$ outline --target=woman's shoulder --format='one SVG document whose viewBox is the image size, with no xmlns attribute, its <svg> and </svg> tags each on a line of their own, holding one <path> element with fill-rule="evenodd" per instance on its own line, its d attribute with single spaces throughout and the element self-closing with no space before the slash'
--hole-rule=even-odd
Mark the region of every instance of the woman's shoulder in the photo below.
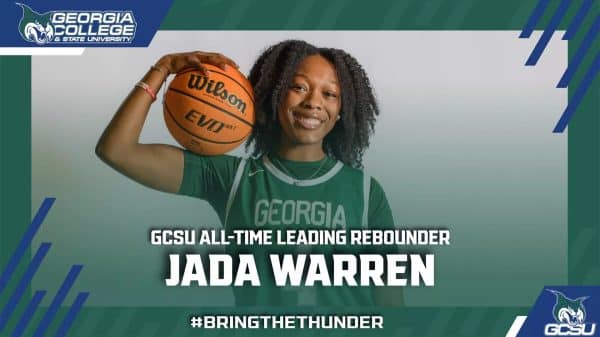
<svg viewBox="0 0 600 337">
<path fill-rule="evenodd" d="M 376 193 L 374 194 L 379 194 L 383 193 L 383 189 L 382 185 L 378 179 L 367 169 L 363 168 L 357 168 L 343 163 L 343 168 L 342 170 L 346 172 L 346 174 L 352 175 L 356 179 L 361 179 L 365 183 L 369 185 L 371 194 Z"/>
<path fill-rule="evenodd" d="M 256 163 L 262 162 L 262 157 L 255 158 L 228 154 L 214 155 L 204 155 L 198 154 L 188 150 L 184 150 L 184 156 L 186 163 L 197 164 L 204 164 L 211 163 L 215 164 L 219 166 L 223 165 L 234 166 L 238 166 L 242 161 L 246 164 L 256 165 Z"/>
<path fill-rule="evenodd" d="M 184 150 L 184 172 L 195 175 L 199 172 L 210 172 L 225 177 L 234 177 L 236 173 L 239 169 L 246 170 L 259 165 L 259 159 L 234 155 L 226 154 L 210 156 L 202 155 L 194 153 L 188 150 Z"/>
<path fill-rule="evenodd" d="M 340 160 L 339 163 L 342 163 L 342 171 L 346 173 L 354 176 L 358 178 L 359 176 L 361 179 L 366 178 L 364 179 L 368 178 L 372 181 L 371 182 L 375 181 L 375 179 L 370 173 L 368 169 L 363 168 L 359 168 L 343 163 Z"/>
</svg>

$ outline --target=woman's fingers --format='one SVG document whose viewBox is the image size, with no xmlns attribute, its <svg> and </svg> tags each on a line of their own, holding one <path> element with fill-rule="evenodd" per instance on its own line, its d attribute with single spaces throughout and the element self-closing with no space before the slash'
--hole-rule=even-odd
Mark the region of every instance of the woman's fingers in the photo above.
<svg viewBox="0 0 600 337">
<path fill-rule="evenodd" d="M 203 61 L 201 55 L 195 54 L 190 54 L 188 57 L 188 63 L 186 68 L 193 68 L 199 70 L 203 75 L 207 76 L 209 75 L 209 71 L 205 65 L 204 66 Z"/>
<path fill-rule="evenodd" d="M 237 64 L 234 61 L 227 57 L 219 53 L 201 53 L 205 62 L 219 67 L 224 70 L 227 64 L 236 68 L 239 68 Z"/>
<path fill-rule="evenodd" d="M 232 66 L 236 68 L 239 68 L 239 66 L 231 59 L 219 53 L 215 53 L 217 54 L 215 55 L 221 62 Z"/>
<path fill-rule="evenodd" d="M 158 61 L 168 69 L 169 73 L 179 73 L 188 69 L 196 69 L 208 77 L 209 71 L 205 64 L 211 64 L 225 70 L 228 65 L 237 68 L 239 68 L 235 62 L 229 58 L 219 53 L 197 51 L 195 52 L 179 53 L 166 55 Z"/>
</svg>

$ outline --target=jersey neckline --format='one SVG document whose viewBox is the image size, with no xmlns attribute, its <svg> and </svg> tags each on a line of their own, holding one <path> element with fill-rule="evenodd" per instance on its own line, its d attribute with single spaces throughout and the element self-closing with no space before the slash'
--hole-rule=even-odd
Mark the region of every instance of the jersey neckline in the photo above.
<svg viewBox="0 0 600 337">
<path fill-rule="evenodd" d="M 277 178 L 282 181 L 288 184 L 296 186 L 312 186 L 320 184 L 325 182 L 329 180 L 341 170 L 343 166 L 342 162 L 338 160 L 335 165 L 324 174 L 318 177 L 310 179 L 297 179 L 290 176 L 275 166 L 267 155 L 264 155 L 262 159 L 265 168 Z"/>
</svg>

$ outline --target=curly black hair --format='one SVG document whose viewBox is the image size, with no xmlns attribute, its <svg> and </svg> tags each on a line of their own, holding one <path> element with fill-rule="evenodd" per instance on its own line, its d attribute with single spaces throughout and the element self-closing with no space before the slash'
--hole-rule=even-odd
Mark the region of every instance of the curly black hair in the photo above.
<svg viewBox="0 0 600 337">
<path fill-rule="evenodd" d="M 277 116 L 278 108 L 284 99 L 298 66 L 305 57 L 317 54 L 322 56 L 331 62 L 336 70 L 341 90 L 341 101 L 340 120 L 325 138 L 323 142 L 323 149 L 326 154 L 356 168 L 361 168 L 363 155 L 369 144 L 369 139 L 374 129 L 374 124 L 379 111 L 371 85 L 366 72 L 353 56 L 340 49 L 326 48 L 319 48 L 300 40 L 287 40 L 269 47 L 260 55 L 250 71 L 249 79 L 254 89 L 256 120 L 253 130 L 246 145 L 246 149 L 253 148 L 252 155 L 256 156 L 275 152 L 280 141 L 281 129 Z"/>
</svg>

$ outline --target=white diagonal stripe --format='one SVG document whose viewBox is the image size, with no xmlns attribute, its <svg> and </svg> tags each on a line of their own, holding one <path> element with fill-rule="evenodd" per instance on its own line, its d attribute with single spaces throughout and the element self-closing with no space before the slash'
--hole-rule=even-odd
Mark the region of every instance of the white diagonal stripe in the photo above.
<svg viewBox="0 0 600 337">
<path fill-rule="evenodd" d="M 2 47 L 0 50 L 0 55 L 58 55 L 75 56 L 79 56 L 83 54 L 85 48 L 76 48 L 70 47 L 66 48 L 60 47 Z"/>
<path fill-rule="evenodd" d="M 515 337 L 521 328 L 523 324 L 527 317 L 528 316 L 516 316 L 514 321 L 509 330 L 505 336 L 506 337 Z"/>
</svg>

